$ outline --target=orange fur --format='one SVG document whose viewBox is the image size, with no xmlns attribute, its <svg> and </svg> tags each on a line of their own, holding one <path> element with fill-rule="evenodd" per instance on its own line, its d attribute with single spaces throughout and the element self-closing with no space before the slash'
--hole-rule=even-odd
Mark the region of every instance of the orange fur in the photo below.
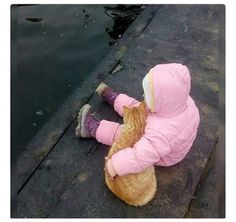
<svg viewBox="0 0 236 222">
<path fill-rule="evenodd" d="M 105 172 L 105 180 L 108 187 L 115 195 L 128 204 L 134 206 L 142 206 L 148 203 L 154 196 L 156 192 L 156 179 L 154 167 L 152 166 L 142 172 L 138 174 L 131 174 L 123 176 L 116 176 L 114 180 L 111 180 Z M 146 109 L 144 102 L 141 102 L 139 107 L 129 108 L 124 106 L 124 127 L 118 140 L 114 142 L 109 152 L 107 157 L 111 158 L 113 154 L 124 148 L 129 147 L 133 147 L 136 142 L 141 138 L 144 133 L 145 126 L 147 114 Z"/>
</svg>

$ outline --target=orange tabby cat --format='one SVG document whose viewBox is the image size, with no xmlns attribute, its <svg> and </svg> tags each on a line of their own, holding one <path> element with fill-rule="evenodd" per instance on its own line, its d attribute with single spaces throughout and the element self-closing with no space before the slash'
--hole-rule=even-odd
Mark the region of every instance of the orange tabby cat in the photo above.
<svg viewBox="0 0 236 222">
<path fill-rule="evenodd" d="M 154 196 L 156 192 L 156 180 L 155 171 L 153 165 L 142 172 L 138 174 L 131 174 L 123 176 L 116 176 L 114 180 L 110 179 L 106 171 L 105 176 L 105 180 L 108 187 L 115 195 L 125 202 L 130 205 L 137 206 L 142 206 L 148 203 Z M 145 126 L 147 114 L 144 102 L 141 102 L 139 107 L 129 108 L 124 106 L 124 127 L 117 141 L 115 141 L 110 149 L 107 157 L 110 158 L 115 153 L 122 149 L 127 147 L 131 147 L 141 138 L 144 133 Z"/>
</svg>

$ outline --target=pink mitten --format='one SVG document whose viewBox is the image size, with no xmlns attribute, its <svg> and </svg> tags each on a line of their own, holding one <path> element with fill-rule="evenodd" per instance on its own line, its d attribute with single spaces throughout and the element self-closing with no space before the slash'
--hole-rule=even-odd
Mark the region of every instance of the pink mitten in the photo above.
<svg viewBox="0 0 236 222">
<path fill-rule="evenodd" d="M 106 165 L 106 167 L 105 167 L 110 177 L 113 178 L 115 177 L 117 173 L 116 172 L 112 164 L 112 160 L 110 159 L 108 159 Z"/>
</svg>

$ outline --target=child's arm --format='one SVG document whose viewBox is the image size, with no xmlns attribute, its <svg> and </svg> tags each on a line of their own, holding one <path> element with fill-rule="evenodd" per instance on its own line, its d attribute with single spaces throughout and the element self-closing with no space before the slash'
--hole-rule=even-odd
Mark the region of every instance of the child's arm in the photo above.
<svg viewBox="0 0 236 222">
<path fill-rule="evenodd" d="M 139 173 L 156 163 L 156 162 L 160 160 L 160 158 L 164 156 L 170 152 L 170 149 L 169 144 L 166 138 L 160 134 L 160 135 L 155 136 L 155 141 L 151 141 L 147 138 L 145 136 L 140 139 L 134 146 L 133 148 L 128 147 L 114 154 L 110 160 L 109 164 L 112 165 L 113 168 L 117 175 L 121 176 L 132 173 Z M 108 168 L 108 172 L 109 174 L 109 170 Z M 114 175 L 110 176 L 114 177 Z"/>
<path fill-rule="evenodd" d="M 123 116 L 123 106 L 126 106 L 132 108 L 130 107 L 135 107 L 139 106 L 140 102 L 133 98 L 128 96 L 129 95 L 123 94 L 119 94 L 115 100 L 114 103 L 114 107 L 115 111 L 119 113 L 120 116 Z"/>
</svg>

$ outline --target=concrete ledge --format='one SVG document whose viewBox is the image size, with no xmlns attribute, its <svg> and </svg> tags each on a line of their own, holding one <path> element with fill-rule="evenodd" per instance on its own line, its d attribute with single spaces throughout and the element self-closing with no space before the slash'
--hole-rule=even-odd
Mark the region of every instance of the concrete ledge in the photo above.
<svg viewBox="0 0 236 222">
<path fill-rule="evenodd" d="M 48 124 L 44 127 L 29 145 L 26 152 L 20 158 L 18 164 L 19 191 L 18 196 L 17 217 L 145 217 L 182 217 L 186 214 L 188 207 L 213 148 L 217 141 L 218 115 L 218 86 L 217 81 L 219 56 L 218 51 L 218 18 L 223 6 L 202 5 L 171 5 L 163 6 L 149 6 L 135 21 L 127 31 L 120 43 L 115 47 L 111 51 L 85 82 L 81 88 L 76 90 Z M 105 186 L 103 169 L 104 165 L 104 157 L 107 152 L 107 147 L 92 140 L 84 140 L 75 138 L 74 133 L 76 113 L 83 104 L 89 101 L 96 111 L 99 118 L 114 121 L 122 121 L 116 113 L 96 95 L 92 94 L 99 82 L 104 81 L 117 91 L 126 93 L 138 99 L 142 98 L 141 80 L 153 65 L 167 62 L 180 62 L 186 64 L 190 69 L 192 76 L 192 87 L 191 94 L 200 110 L 201 121 L 199 131 L 192 149 L 182 162 L 172 167 L 166 168 L 156 167 L 156 172 L 158 183 L 158 191 L 155 199 L 148 205 L 140 208 L 136 208 L 128 206 L 116 198 Z"/>
<path fill-rule="evenodd" d="M 128 29 L 116 46 L 114 46 L 102 61 L 84 81 L 81 86 L 74 90 L 73 94 L 69 96 L 65 102 L 54 115 L 40 130 L 37 134 L 27 146 L 25 151 L 19 157 L 17 165 L 17 183 L 15 192 L 19 192 L 24 184 L 33 173 L 48 154 L 52 150 L 68 128 L 75 119 L 78 112 L 85 103 L 89 102 L 94 93 L 96 86 L 108 76 L 117 72 L 121 66 L 121 62 L 120 61 L 127 51 L 130 44 L 136 36 L 138 36 L 150 21 L 159 6 L 157 6 L 148 8 L 139 16 Z"/>
</svg>

